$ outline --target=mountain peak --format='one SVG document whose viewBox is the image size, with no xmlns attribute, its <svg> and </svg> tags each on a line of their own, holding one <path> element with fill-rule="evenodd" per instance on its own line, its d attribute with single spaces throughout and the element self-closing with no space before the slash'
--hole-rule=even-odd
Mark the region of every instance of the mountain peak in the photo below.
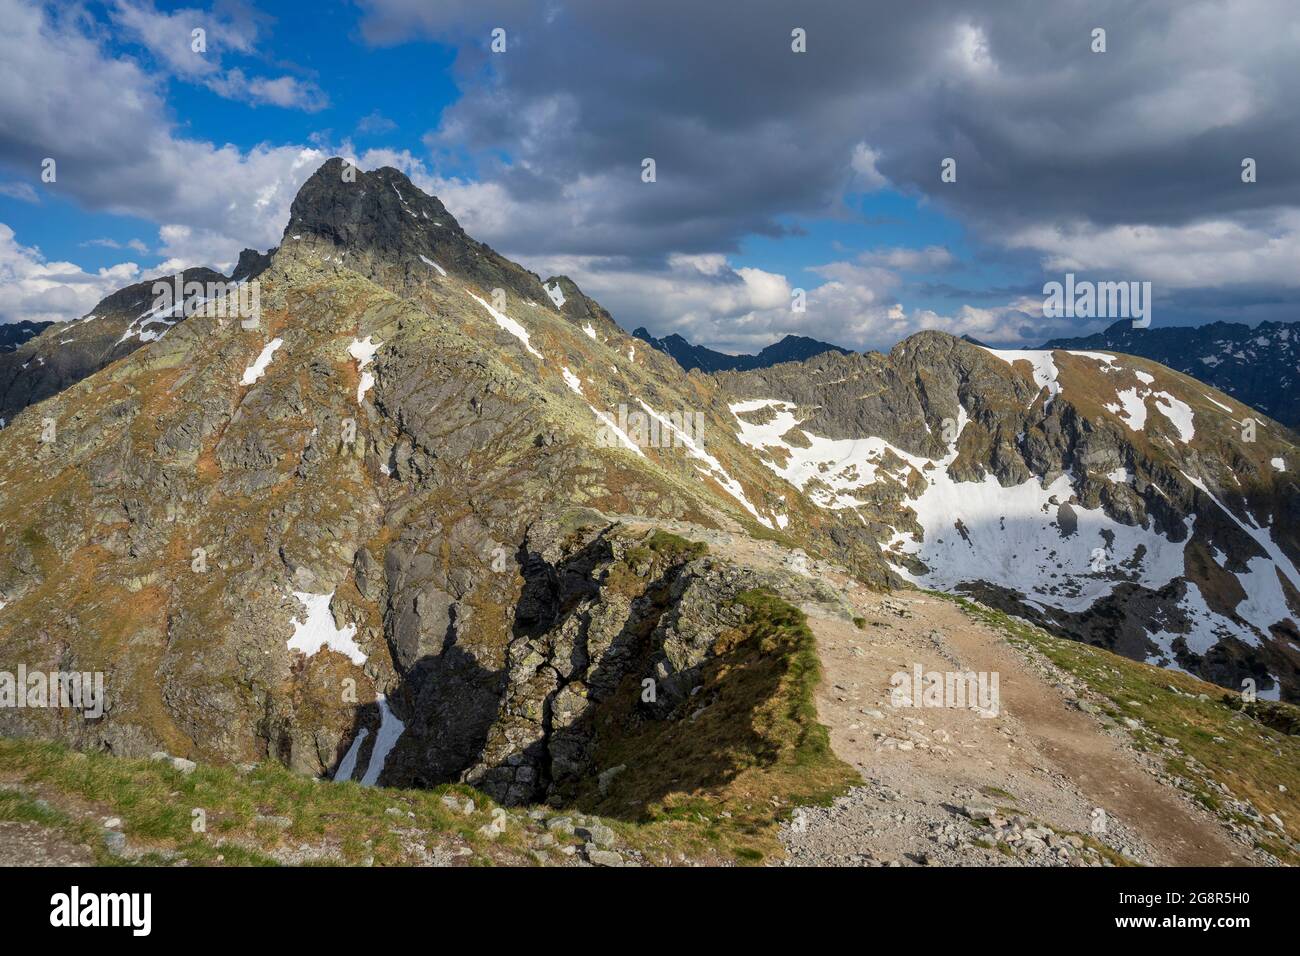
<svg viewBox="0 0 1300 956">
<path fill-rule="evenodd" d="M 539 278 L 468 235 L 440 200 L 417 187 L 403 172 L 389 166 L 366 172 L 335 156 L 323 164 L 302 186 L 292 204 L 281 248 L 292 257 L 301 249 L 322 256 L 401 294 L 419 285 L 454 272 L 486 291 L 500 289 L 525 301 L 542 302 L 547 295 Z"/>
<path fill-rule="evenodd" d="M 316 236 L 345 247 L 385 245 L 385 241 L 400 241 L 406 226 L 432 223 L 452 234 L 465 235 L 459 224 L 438 199 L 423 192 L 400 170 L 386 166 L 368 173 L 338 157 L 333 157 L 320 166 L 299 190 L 291 206 L 290 217 L 284 233 L 284 242 L 300 241 L 304 235 Z"/>
</svg>

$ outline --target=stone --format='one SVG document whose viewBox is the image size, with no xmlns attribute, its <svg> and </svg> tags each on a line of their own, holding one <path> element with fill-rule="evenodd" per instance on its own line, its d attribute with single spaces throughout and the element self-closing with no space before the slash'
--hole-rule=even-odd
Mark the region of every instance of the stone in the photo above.
<svg viewBox="0 0 1300 956">
<path fill-rule="evenodd" d="M 599 791 L 603 795 L 607 795 L 613 779 L 627 768 L 621 764 L 610 768 L 600 773 L 597 778 Z"/>
</svg>

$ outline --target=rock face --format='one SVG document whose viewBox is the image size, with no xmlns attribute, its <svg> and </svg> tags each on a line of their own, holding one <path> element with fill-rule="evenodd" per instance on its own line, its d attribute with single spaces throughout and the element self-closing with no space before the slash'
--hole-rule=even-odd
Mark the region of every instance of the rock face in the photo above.
<svg viewBox="0 0 1300 956">
<path fill-rule="evenodd" d="M 359 171 L 337 158 L 329 160 L 303 185 L 293 203 L 282 243 L 297 252 L 308 250 L 395 291 L 405 293 L 423 284 L 430 277 L 451 273 L 468 280 L 488 294 L 500 288 L 513 298 L 542 303 L 550 302 L 539 278 L 469 236 L 438 199 L 422 193 L 398 170 L 386 167 L 370 172 Z"/>
<path fill-rule="evenodd" d="M 685 370 L 699 369 L 705 372 L 730 371 L 743 371 L 766 368 L 782 363 L 800 361 L 826 353 L 852 354 L 848 350 L 804 336 L 788 334 L 779 341 L 762 349 L 755 355 L 731 355 L 691 343 L 676 333 L 656 339 L 644 328 L 637 328 L 633 335 L 660 351 L 670 356 Z"/>
<path fill-rule="evenodd" d="M 747 611 L 736 602 L 741 593 L 756 588 L 799 589 L 799 581 L 737 568 L 704 555 L 704 549 L 665 535 L 628 535 L 596 512 L 582 511 L 537 520 L 528 530 L 517 560 L 523 581 L 499 670 L 488 676 L 477 657 L 472 666 L 454 638 L 433 650 L 416 707 L 417 714 L 389 765 L 387 780 L 406 783 L 428 783 L 431 775 L 464 779 L 503 803 L 566 802 L 597 771 L 594 759 L 595 725 L 601 714 L 632 722 L 675 718 L 700 684 L 700 668 L 723 636 L 744 624 Z M 459 616 L 453 603 L 447 618 Z"/>
<path fill-rule="evenodd" d="M 1271 423 L 1242 427 L 1253 411 L 1153 362 L 1110 353 L 1057 351 L 998 352 L 935 333 L 920 333 L 885 355 L 827 356 L 757 372 L 720 374 L 742 437 L 771 467 L 823 509 L 860 516 L 900 576 L 926 586 L 968 593 L 1062 633 L 1152 663 L 1174 665 L 1230 687 L 1250 678 L 1265 695 L 1295 700 L 1300 688 L 1297 623 L 1300 619 L 1300 499 L 1293 432 Z"/>
<path fill-rule="evenodd" d="M 1296 431 L 1300 426 L 1300 323 L 1265 322 L 1255 326 L 1238 323 L 1217 322 L 1195 327 L 1156 327 L 1136 330 L 1128 320 L 1117 322 L 1103 332 L 1084 337 L 1052 340 L 1044 348 L 1101 349 L 1145 357 L 1205 382 Z"/>
<path fill-rule="evenodd" d="M 1296 449 L 1267 427 L 1248 445 L 1229 424 L 1249 411 L 1151 362 L 1059 352 L 1048 358 L 998 355 L 940 334 L 917 335 L 886 356 L 829 354 L 748 373 L 687 374 L 668 356 L 639 344 L 564 276 L 544 281 L 468 237 L 442 206 L 391 168 L 351 176 L 333 159 L 302 187 L 280 246 L 268 256 L 243 255 L 235 275 L 258 280 L 262 316 L 254 326 L 206 309 L 164 325 L 148 323 L 139 285 L 107 299 L 104 314 L 77 324 L 103 346 L 32 408 L 25 403 L 0 434 L 0 670 L 101 672 L 107 689 L 102 718 L 74 708 L 0 708 L 0 733 L 46 735 L 123 754 L 246 762 L 273 758 L 302 773 L 421 786 L 468 779 L 502 801 L 567 800 L 581 786 L 624 787 L 637 771 L 594 759 L 601 733 L 693 719 L 697 681 L 745 624 L 742 595 L 761 587 L 796 603 L 815 582 L 796 565 L 777 577 L 722 562 L 669 535 L 630 531 L 611 515 L 634 515 L 642 528 L 678 521 L 721 535 L 761 535 L 841 564 L 875 587 L 908 579 L 1013 603 L 1068 633 L 1232 682 L 1250 673 L 1264 692 L 1295 693 L 1293 580 L 1283 566 L 1296 558 Z M 50 352 L 58 326 L 0 360 Z"/>
</svg>

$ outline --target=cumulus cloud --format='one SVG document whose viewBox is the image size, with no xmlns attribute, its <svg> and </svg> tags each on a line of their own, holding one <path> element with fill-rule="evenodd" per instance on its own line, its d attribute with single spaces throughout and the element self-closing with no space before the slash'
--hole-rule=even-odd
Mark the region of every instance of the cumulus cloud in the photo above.
<svg viewBox="0 0 1300 956">
<path fill-rule="evenodd" d="M 1254 284 L 1300 285 L 1300 209 L 1287 209 L 1242 221 L 1215 219 L 1172 225 L 1080 225 L 1072 228 L 1050 225 L 1027 227 L 1008 237 L 1009 244 L 1042 252 L 1045 270 L 1102 273 L 1110 276 L 1148 280 L 1167 290 Z"/>
<path fill-rule="evenodd" d="M 84 314 L 106 295 L 141 278 L 140 268 L 134 262 L 126 262 L 90 274 L 71 262 L 47 261 L 36 248 L 23 246 L 16 241 L 14 231 L 7 225 L 0 222 L 0 322 L 35 321 L 61 321 Z"/>
<path fill-rule="evenodd" d="M 328 105 L 328 98 L 315 82 L 290 76 L 268 77 L 250 77 L 240 68 L 223 68 L 222 56 L 228 53 L 248 55 L 255 53 L 259 29 L 264 20 L 249 7 L 239 4 L 226 4 L 219 12 L 188 8 L 162 13 L 148 0 L 117 0 L 111 11 L 113 22 L 144 46 L 157 61 L 173 75 L 185 80 L 200 83 L 224 98 L 316 112 Z"/>
<path fill-rule="evenodd" d="M 1278 27 L 1294 20 L 1291 0 L 1242 0 L 1229 11 L 1218 0 L 1150 0 L 1136 17 L 1126 0 L 1077 5 L 1015 0 L 975 9 L 960 0 L 901 5 L 812 3 L 797 8 L 728 0 L 672 0 L 631 8 L 598 0 L 420 2 L 416 0 L 363 0 L 362 34 L 376 46 L 426 37 L 458 45 L 456 75 L 465 93 L 426 140 L 434 157 L 459 150 L 511 158 L 484 167 L 491 185 L 448 183 L 491 242 L 524 258 L 563 254 L 640 262 L 652 276 L 670 252 L 735 254 L 746 235 L 782 236 L 792 217 L 840 215 L 843 194 L 898 189 L 961 219 L 989 262 L 1123 262 L 1104 247 L 1137 249 L 1141 268 L 1181 284 L 1200 274 L 1202 286 L 1261 281 L 1271 283 L 1295 306 L 1298 279 L 1273 263 L 1288 253 L 1289 210 L 1300 209 L 1300 126 L 1294 123 L 1290 90 L 1300 84 L 1300 35 Z M 1201 241 L 1210 233 L 1226 256 L 1209 251 L 1178 268 L 1176 243 Z M 1268 174 L 1249 186 L 1240 181 L 1240 160 L 1255 157 Z M 491 55 L 487 35 L 494 26 L 508 30 L 507 53 Z M 645 156 L 656 158 L 659 182 L 642 185 L 637 174 Z M 1107 53 L 1092 53 L 1091 30 L 1101 23 L 1108 29 Z M 807 30 L 807 53 L 790 51 L 791 24 Z M 940 162 L 957 160 L 957 182 L 940 182 Z M 1149 229 L 1163 238 L 1147 249 L 1136 237 Z M 1253 259 L 1238 243 L 1264 242 Z M 954 308 L 951 321 L 981 321 Z M 898 259 L 887 268 L 919 269 Z"/>
<path fill-rule="evenodd" d="M 161 254 L 168 257 L 167 268 L 195 265 L 228 268 L 245 246 L 268 247 L 278 242 L 293 198 L 301 184 L 330 154 L 311 147 L 260 145 L 246 150 L 181 136 L 169 121 L 160 78 L 147 74 L 134 60 L 109 56 L 79 21 L 11 0 L 0 0 L 0 19 L 7 27 L 0 35 L 0 58 L 9 68 L 0 90 L 0 160 L 12 168 L 38 173 L 44 156 L 57 159 L 57 181 L 42 188 L 72 199 L 85 208 L 140 217 L 160 224 Z"/>
</svg>

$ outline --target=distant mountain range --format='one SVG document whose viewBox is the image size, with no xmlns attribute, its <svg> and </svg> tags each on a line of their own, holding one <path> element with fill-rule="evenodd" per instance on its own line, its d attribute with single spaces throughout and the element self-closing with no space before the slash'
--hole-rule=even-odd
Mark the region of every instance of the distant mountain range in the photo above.
<svg viewBox="0 0 1300 956">
<path fill-rule="evenodd" d="M 1300 428 L 1300 329 L 1296 323 L 1266 322 L 1254 327 L 1243 324 L 1218 322 L 1202 326 L 1135 329 L 1128 320 L 1118 321 L 1101 333 L 1084 337 L 1052 339 L 1042 348 L 1052 348 L 1114 351 L 1151 359 L 1211 385 L 1293 429 Z"/>
<path fill-rule="evenodd" d="M 790 334 L 773 344 L 764 348 L 756 355 L 731 355 L 693 344 L 676 333 L 656 339 L 643 326 L 634 330 L 633 335 L 660 351 L 670 356 L 685 370 L 699 369 L 706 372 L 731 371 L 747 371 L 766 368 L 785 362 L 800 361 L 828 352 L 851 354 L 849 350 L 808 337 Z"/>
<path fill-rule="evenodd" d="M 0 353 L 12 351 L 38 335 L 52 324 L 52 322 L 35 322 L 23 320 L 19 322 L 4 324 L 0 324 Z"/>
</svg>

